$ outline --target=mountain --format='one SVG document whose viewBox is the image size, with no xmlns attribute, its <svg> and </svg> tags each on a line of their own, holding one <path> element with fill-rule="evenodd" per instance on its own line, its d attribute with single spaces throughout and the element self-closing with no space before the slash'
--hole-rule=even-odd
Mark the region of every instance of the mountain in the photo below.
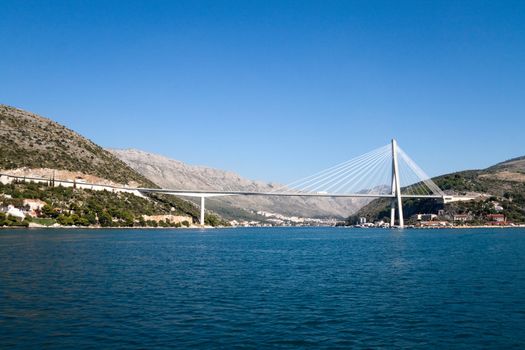
<svg viewBox="0 0 525 350">
<path fill-rule="evenodd" d="M 138 185 L 154 185 L 151 181 L 135 171 L 110 153 L 86 138 L 71 130 L 51 120 L 29 112 L 5 105 L 0 105 L 0 168 L 5 170 L 25 168 L 36 169 L 55 169 L 92 175 L 121 184 Z"/>
<path fill-rule="evenodd" d="M 4 176 L 0 182 L 0 226 L 27 226 L 32 219 L 34 223 L 41 219 L 50 224 L 85 226 L 171 226 L 198 222 L 199 208 L 191 202 L 173 196 L 156 194 L 146 195 L 113 190 L 110 186 L 101 191 L 68 187 L 61 180 L 77 180 L 96 184 L 158 187 L 155 183 L 143 176 L 103 148 L 75 132 L 51 120 L 29 112 L 5 105 L 0 105 L 0 173 L 21 177 L 55 178 L 55 181 L 31 182 L 10 181 Z M 220 225 L 226 223 L 209 211 L 205 218 L 208 225 Z M 26 212 L 24 221 L 9 214 L 9 207 L 14 207 L 15 212 Z M 28 200 L 32 203 L 45 203 L 45 211 L 40 204 L 38 210 L 28 210 Z"/>
<path fill-rule="evenodd" d="M 483 217 L 489 214 L 501 213 L 505 215 L 509 221 L 525 223 L 525 157 L 518 157 L 497 164 L 486 169 L 461 171 L 436 177 L 432 179 L 445 193 L 452 195 L 461 195 L 478 196 L 476 200 L 465 202 L 456 202 L 443 204 L 431 199 L 404 199 L 404 213 L 405 219 L 416 213 L 435 213 L 441 208 L 450 215 L 465 213 L 471 213 L 473 222 L 483 223 Z M 387 218 L 389 214 L 389 201 L 384 199 L 376 199 L 359 210 L 349 221 L 353 221 L 358 216 L 366 217 L 372 221 Z"/>
<path fill-rule="evenodd" d="M 270 192 L 276 189 L 279 185 L 246 179 L 232 172 L 200 166 L 191 165 L 159 155 L 133 149 L 120 150 L 116 149 L 108 150 L 132 168 L 150 180 L 165 188 L 196 190 L 222 190 L 264 192 Z M 241 208 L 257 211 L 261 210 L 286 215 L 293 215 L 305 217 L 346 217 L 357 210 L 363 204 L 362 200 L 348 199 L 285 197 L 235 196 L 233 197 L 222 197 L 208 200 L 219 213 L 230 208 Z"/>
</svg>

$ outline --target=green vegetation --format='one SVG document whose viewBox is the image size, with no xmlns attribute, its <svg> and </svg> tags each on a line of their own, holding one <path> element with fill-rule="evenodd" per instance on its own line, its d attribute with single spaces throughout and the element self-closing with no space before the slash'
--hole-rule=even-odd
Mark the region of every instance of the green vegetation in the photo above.
<svg viewBox="0 0 525 350">
<path fill-rule="evenodd" d="M 372 201 L 367 205 L 359 210 L 356 214 L 348 218 L 348 221 L 353 224 L 357 222 L 359 217 L 366 217 L 368 222 L 372 222 L 382 220 L 389 223 L 390 217 L 390 199 L 381 198 Z M 443 204 L 438 201 L 431 199 L 403 199 L 403 205 L 404 217 L 408 218 L 413 215 L 419 213 L 436 213 L 438 210 L 443 209 Z"/>
<path fill-rule="evenodd" d="M 0 212 L 0 228 L 1 226 L 20 227 L 27 227 L 29 224 L 29 220 L 23 219 L 25 220 L 21 220 L 20 218 L 15 217 L 11 215 L 7 215 L 4 213 Z"/>
<path fill-rule="evenodd" d="M 441 176 L 434 179 L 436 183 L 443 191 L 452 190 L 459 194 L 463 194 L 467 192 L 488 192 L 489 189 L 486 182 L 480 181 L 479 177 L 480 173 L 479 171 L 466 171 L 457 173 Z"/>
<path fill-rule="evenodd" d="M 88 226 L 99 225 L 103 227 L 142 227 L 146 226 L 157 227 L 179 227 L 184 226 L 188 227 L 192 224 L 188 221 L 176 224 L 164 221 L 156 222 L 151 220 L 145 221 L 142 215 L 173 215 L 190 216 L 193 222 L 197 222 L 197 218 L 199 214 L 199 209 L 191 203 L 172 196 L 164 195 L 153 195 L 148 198 L 142 198 L 129 193 L 115 193 L 107 191 L 97 191 L 58 187 L 50 187 L 45 184 L 19 182 L 6 185 L 0 183 L 0 192 L 13 198 L 0 197 L 1 206 L 13 205 L 18 208 L 22 208 L 23 199 L 39 199 L 48 203 L 42 207 L 38 219 L 33 222 L 46 225 L 57 223 L 64 226 Z M 1 226 L 28 226 L 30 219 L 22 221 L 13 217 L 8 217 L 3 216 Z M 210 212 L 205 218 L 207 224 L 212 226 L 227 225 L 222 219 Z"/>
</svg>

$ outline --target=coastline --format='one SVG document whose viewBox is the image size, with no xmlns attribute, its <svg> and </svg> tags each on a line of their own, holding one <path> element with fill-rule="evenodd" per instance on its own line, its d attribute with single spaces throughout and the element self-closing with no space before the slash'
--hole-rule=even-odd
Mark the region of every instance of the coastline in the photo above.
<svg viewBox="0 0 525 350">
<path fill-rule="evenodd" d="M 97 230 L 102 230 L 109 229 L 120 230 L 124 229 L 141 230 L 145 229 L 150 230 L 157 230 L 184 229 L 182 230 L 209 229 L 236 228 L 247 228 L 244 226 L 201 226 L 177 227 L 153 227 L 149 226 L 139 227 L 131 227 L 123 226 L 113 227 L 91 226 L 72 226 L 52 225 L 48 226 L 36 224 L 31 224 L 27 227 L 21 226 L 0 226 L 0 231 L 4 229 L 30 230 L 47 229 L 55 229 L 59 230 L 64 229 Z M 459 230 L 478 229 L 521 229 L 525 228 L 525 224 L 519 225 L 487 225 L 465 226 L 430 227 L 406 227 L 402 229 L 395 227 L 391 229 L 398 230 L 406 229 L 410 230 L 414 229 L 421 230 L 432 230 L 455 229 Z M 300 227 L 307 228 L 335 228 L 358 229 L 367 229 L 367 227 L 341 226 L 262 226 L 248 226 L 255 228 L 296 228 Z M 382 228 L 386 230 L 391 228 Z M 373 228 L 377 229 L 377 227 L 369 227 Z"/>
</svg>

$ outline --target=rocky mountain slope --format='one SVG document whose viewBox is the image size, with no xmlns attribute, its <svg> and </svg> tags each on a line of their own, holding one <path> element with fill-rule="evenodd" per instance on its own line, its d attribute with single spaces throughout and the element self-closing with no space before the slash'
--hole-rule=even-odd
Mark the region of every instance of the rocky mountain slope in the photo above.
<svg viewBox="0 0 525 350">
<path fill-rule="evenodd" d="M 132 169 L 109 152 L 77 133 L 51 120 L 29 112 L 5 105 L 0 105 L 0 169 L 7 170 L 11 169 L 30 168 L 58 169 L 92 175 L 118 183 L 123 184 L 153 186 L 152 182 Z"/>
<path fill-rule="evenodd" d="M 166 157 L 133 149 L 120 150 L 112 149 L 112 153 L 132 168 L 152 181 L 165 188 L 184 189 L 193 190 L 198 189 L 207 190 L 236 190 L 260 192 L 267 192 L 275 190 L 279 185 L 249 180 L 231 172 L 200 166 L 189 165 Z M 345 217 L 356 211 L 362 205 L 362 201 L 347 199 L 313 198 L 287 197 L 247 197 L 237 196 L 233 197 L 224 197 L 208 201 L 216 201 L 218 205 L 214 206 L 219 210 L 221 206 L 248 209 L 256 211 L 260 210 L 288 215 L 294 215 L 306 217 Z"/>
</svg>

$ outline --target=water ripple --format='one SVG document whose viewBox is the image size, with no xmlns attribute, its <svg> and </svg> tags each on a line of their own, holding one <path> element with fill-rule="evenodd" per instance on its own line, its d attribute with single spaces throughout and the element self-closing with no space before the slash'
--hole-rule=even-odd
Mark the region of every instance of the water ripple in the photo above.
<svg viewBox="0 0 525 350">
<path fill-rule="evenodd" d="M 0 231 L 0 348 L 175 348 L 280 348 L 421 348 L 524 348 L 525 342 L 525 230 L 427 231 L 350 230 L 346 229 L 242 229 L 198 231 L 185 230 Z"/>
</svg>

